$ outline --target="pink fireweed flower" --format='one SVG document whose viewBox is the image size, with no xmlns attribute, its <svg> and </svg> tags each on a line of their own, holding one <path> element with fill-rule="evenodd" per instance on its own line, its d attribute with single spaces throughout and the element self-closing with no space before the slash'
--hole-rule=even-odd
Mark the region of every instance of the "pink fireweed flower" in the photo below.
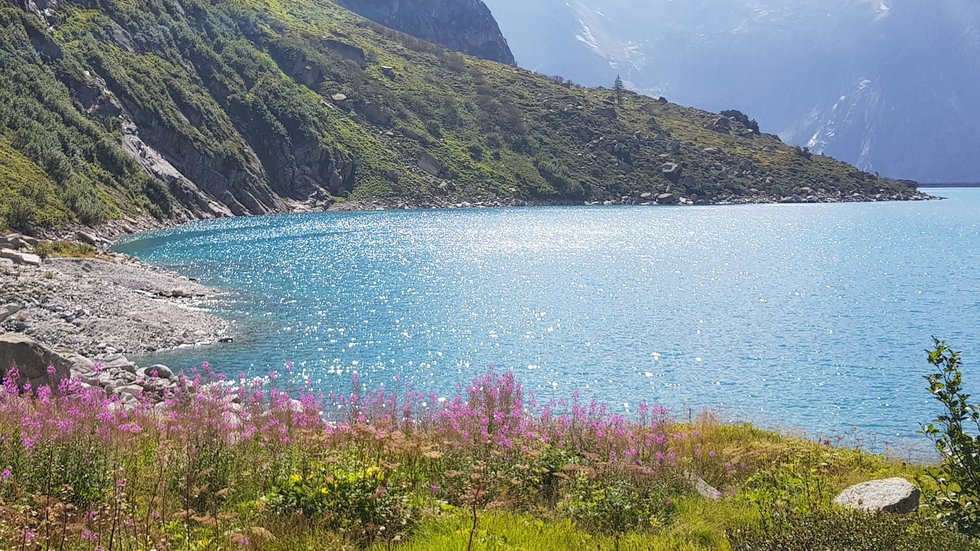
<svg viewBox="0 0 980 551">
<path fill-rule="evenodd" d="M 138 434 L 142 432 L 142 428 L 139 424 L 134 422 L 125 423 L 118 426 L 118 430 L 123 433 L 132 434 Z"/>
<path fill-rule="evenodd" d="M 7 376 L 3 379 L 3 385 L 6 393 L 12 395 L 19 394 L 19 389 L 16 381 L 20 378 L 19 370 L 15 368 L 8 369 Z"/>
<path fill-rule="evenodd" d="M 0 480 L 7 481 L 11 479 L 12 478 L 12 474 L 9 468 L 5 468 L 1 473 L 0 471 Z"/>
<path fill-rule="evenodd" d="M 46 405 L 50 403 L 51 399 L 52 391 L 49 386 L 43 386 L 37 389 L 37 395 L 38 399 L 41 404 Z"/>
</svg>

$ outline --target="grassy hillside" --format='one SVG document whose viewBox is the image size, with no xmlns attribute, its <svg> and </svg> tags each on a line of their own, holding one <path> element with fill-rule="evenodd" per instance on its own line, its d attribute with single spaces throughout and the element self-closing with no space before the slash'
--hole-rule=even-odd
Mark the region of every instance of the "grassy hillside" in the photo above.
<svg viewBox="0 0 980 551">
<path fill-rule="evenodd" d="M 914 193 L 904 185 L 883 181 L 828 158 L 804 155 L 770 136 L 748 131 L 743 122 L 626 93 L 576 87 L 506 65 L 472 59 L 364 20 L 325 0 L 184 0 L 68 0 L 34 11 L 23 9 L 19 0 L 9 0 L 0 7 L 0 112 L 0 150 L 5 162 L 32 167 L 0 182 L 0 220 L 6 226 L 48 226 L 71 222 L 95 224 L 118 216 L 144 213 L 177 219 L 280 211 L 300 200 L 321 208 L 340 199 L 362 204 L 376 199 L 388 205 L 446 205 L 461 201 L 495 203 L 612 201 L 645 202 L 664 192 L 703 203 L 736 200 L 838 200 L 869 197 L 902 198 Z"/>
</svg>

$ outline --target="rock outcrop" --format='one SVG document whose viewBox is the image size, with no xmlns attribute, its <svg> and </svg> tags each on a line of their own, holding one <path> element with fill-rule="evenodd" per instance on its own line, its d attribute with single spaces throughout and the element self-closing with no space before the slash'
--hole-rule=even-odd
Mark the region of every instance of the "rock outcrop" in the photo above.
<svg viewBox="0 0 980 551">
<path fill-rule="evenodd" d="M 16 333 L 0 334 L 0 378 L 5 378 L 12 369 L 16 369 L 18 374 L 17 384 L 22 387 L 28 383 L 35 389 L 41 386 L 57 387 L 60 381 L 69 375 L 70 362 L 63 357 L 25 335 Z"/>
<path fill-rule="evenodd" d="M 416 37 L 477 57 L 512 65 L 516 60 L 489 9 L 481 0 L 342 0 L 340 4 L 357 13 L 380 24 Z"/>
<path fill-rule="evenodd" d="M 876 512 L 907 514 L 913 512 L 918 508 L 920 496 L 920 490 L 914 485 L 903 478 L 897 477 L 893 478 L 866 482 L 852 486 L 846 489 L 833 500 L 834 504 L 847 508 Z"/>
<path fill-rule="evenodd" d="M 0 249 L 0 258 L 4 258 L 10 260 L 15 264 L 20 265 L 35 266 L 40 266 L 42 262 L 39 256 L 31 253 L 23 252 L 11 249 Z"/>
</svg>

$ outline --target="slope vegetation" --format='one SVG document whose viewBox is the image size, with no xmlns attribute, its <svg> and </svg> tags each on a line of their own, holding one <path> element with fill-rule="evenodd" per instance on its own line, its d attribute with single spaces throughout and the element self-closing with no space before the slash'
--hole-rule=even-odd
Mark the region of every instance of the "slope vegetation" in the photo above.
<svg viewBox="0 0 980 551">
<path fill-rule="evenodd" d="M 489 204 L 613 202 L 716 202 L 791 200 L 839 200 L 913 197 L 915 192 L 902 183 L 884 181 L 826 157 L 808 155 L 752 130 L 744 117 L 715 115 L 631 94 L 573 86 L 506 65 L 470 58 L 378 25 L 324 0 L 230 0 L 221 2 L 144 0 L 5 0 L 0 13 L 0 153 L 4 169 L 17 164 L 17 177 L 0 181 L 0 221 L 10 227 L 41 227 L 80 222 L 93 225 L 115 218 L 145 214 L 175 220 L 264 213 L 332 205 L 439 206 L 463 202 Z"/>
</svg>

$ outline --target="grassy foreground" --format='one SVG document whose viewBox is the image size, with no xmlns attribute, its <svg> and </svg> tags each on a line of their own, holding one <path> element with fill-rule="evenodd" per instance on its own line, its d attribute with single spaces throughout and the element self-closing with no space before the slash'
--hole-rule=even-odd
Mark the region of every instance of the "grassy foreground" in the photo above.
<svg viewBox="0 0 980 551">
<path fill-rule="evenodd" d="M 372 549 L 437 550 L 456 549 L 974 549 L 972 542 L 927 520 L 926 515 L 884 517 L 835 512 L 829 502 L 840 489 L 859 481 L 893 476 L 918 477 L 921 468 L 854 450 L 780 436 L 745 425 L 723 425 L 706 416 L 687 424 L 671 420 L 660 406 L 643 407 L 630 420 L 611 414 L 597 403 L 535 403 L 510 373 L 481 375 L 450 399 L 414 392 L 363 392 L 355 377 L 350 395 L 322 397 L 302 390 L 294 399 L 265 380 L 227 380 L 206 372 L 185 379 L 187 389 L 170 401 L 127 409 L 116 399 L 66 380 L 56 392 L 43 387 L 33 396 L 6 380 L 0 402 L 0 549 L 266 549 L 271 550 Z M 689 480 L 696 475 L 723 492 L 722 500 L 701 498 Z"/>
</svg>

